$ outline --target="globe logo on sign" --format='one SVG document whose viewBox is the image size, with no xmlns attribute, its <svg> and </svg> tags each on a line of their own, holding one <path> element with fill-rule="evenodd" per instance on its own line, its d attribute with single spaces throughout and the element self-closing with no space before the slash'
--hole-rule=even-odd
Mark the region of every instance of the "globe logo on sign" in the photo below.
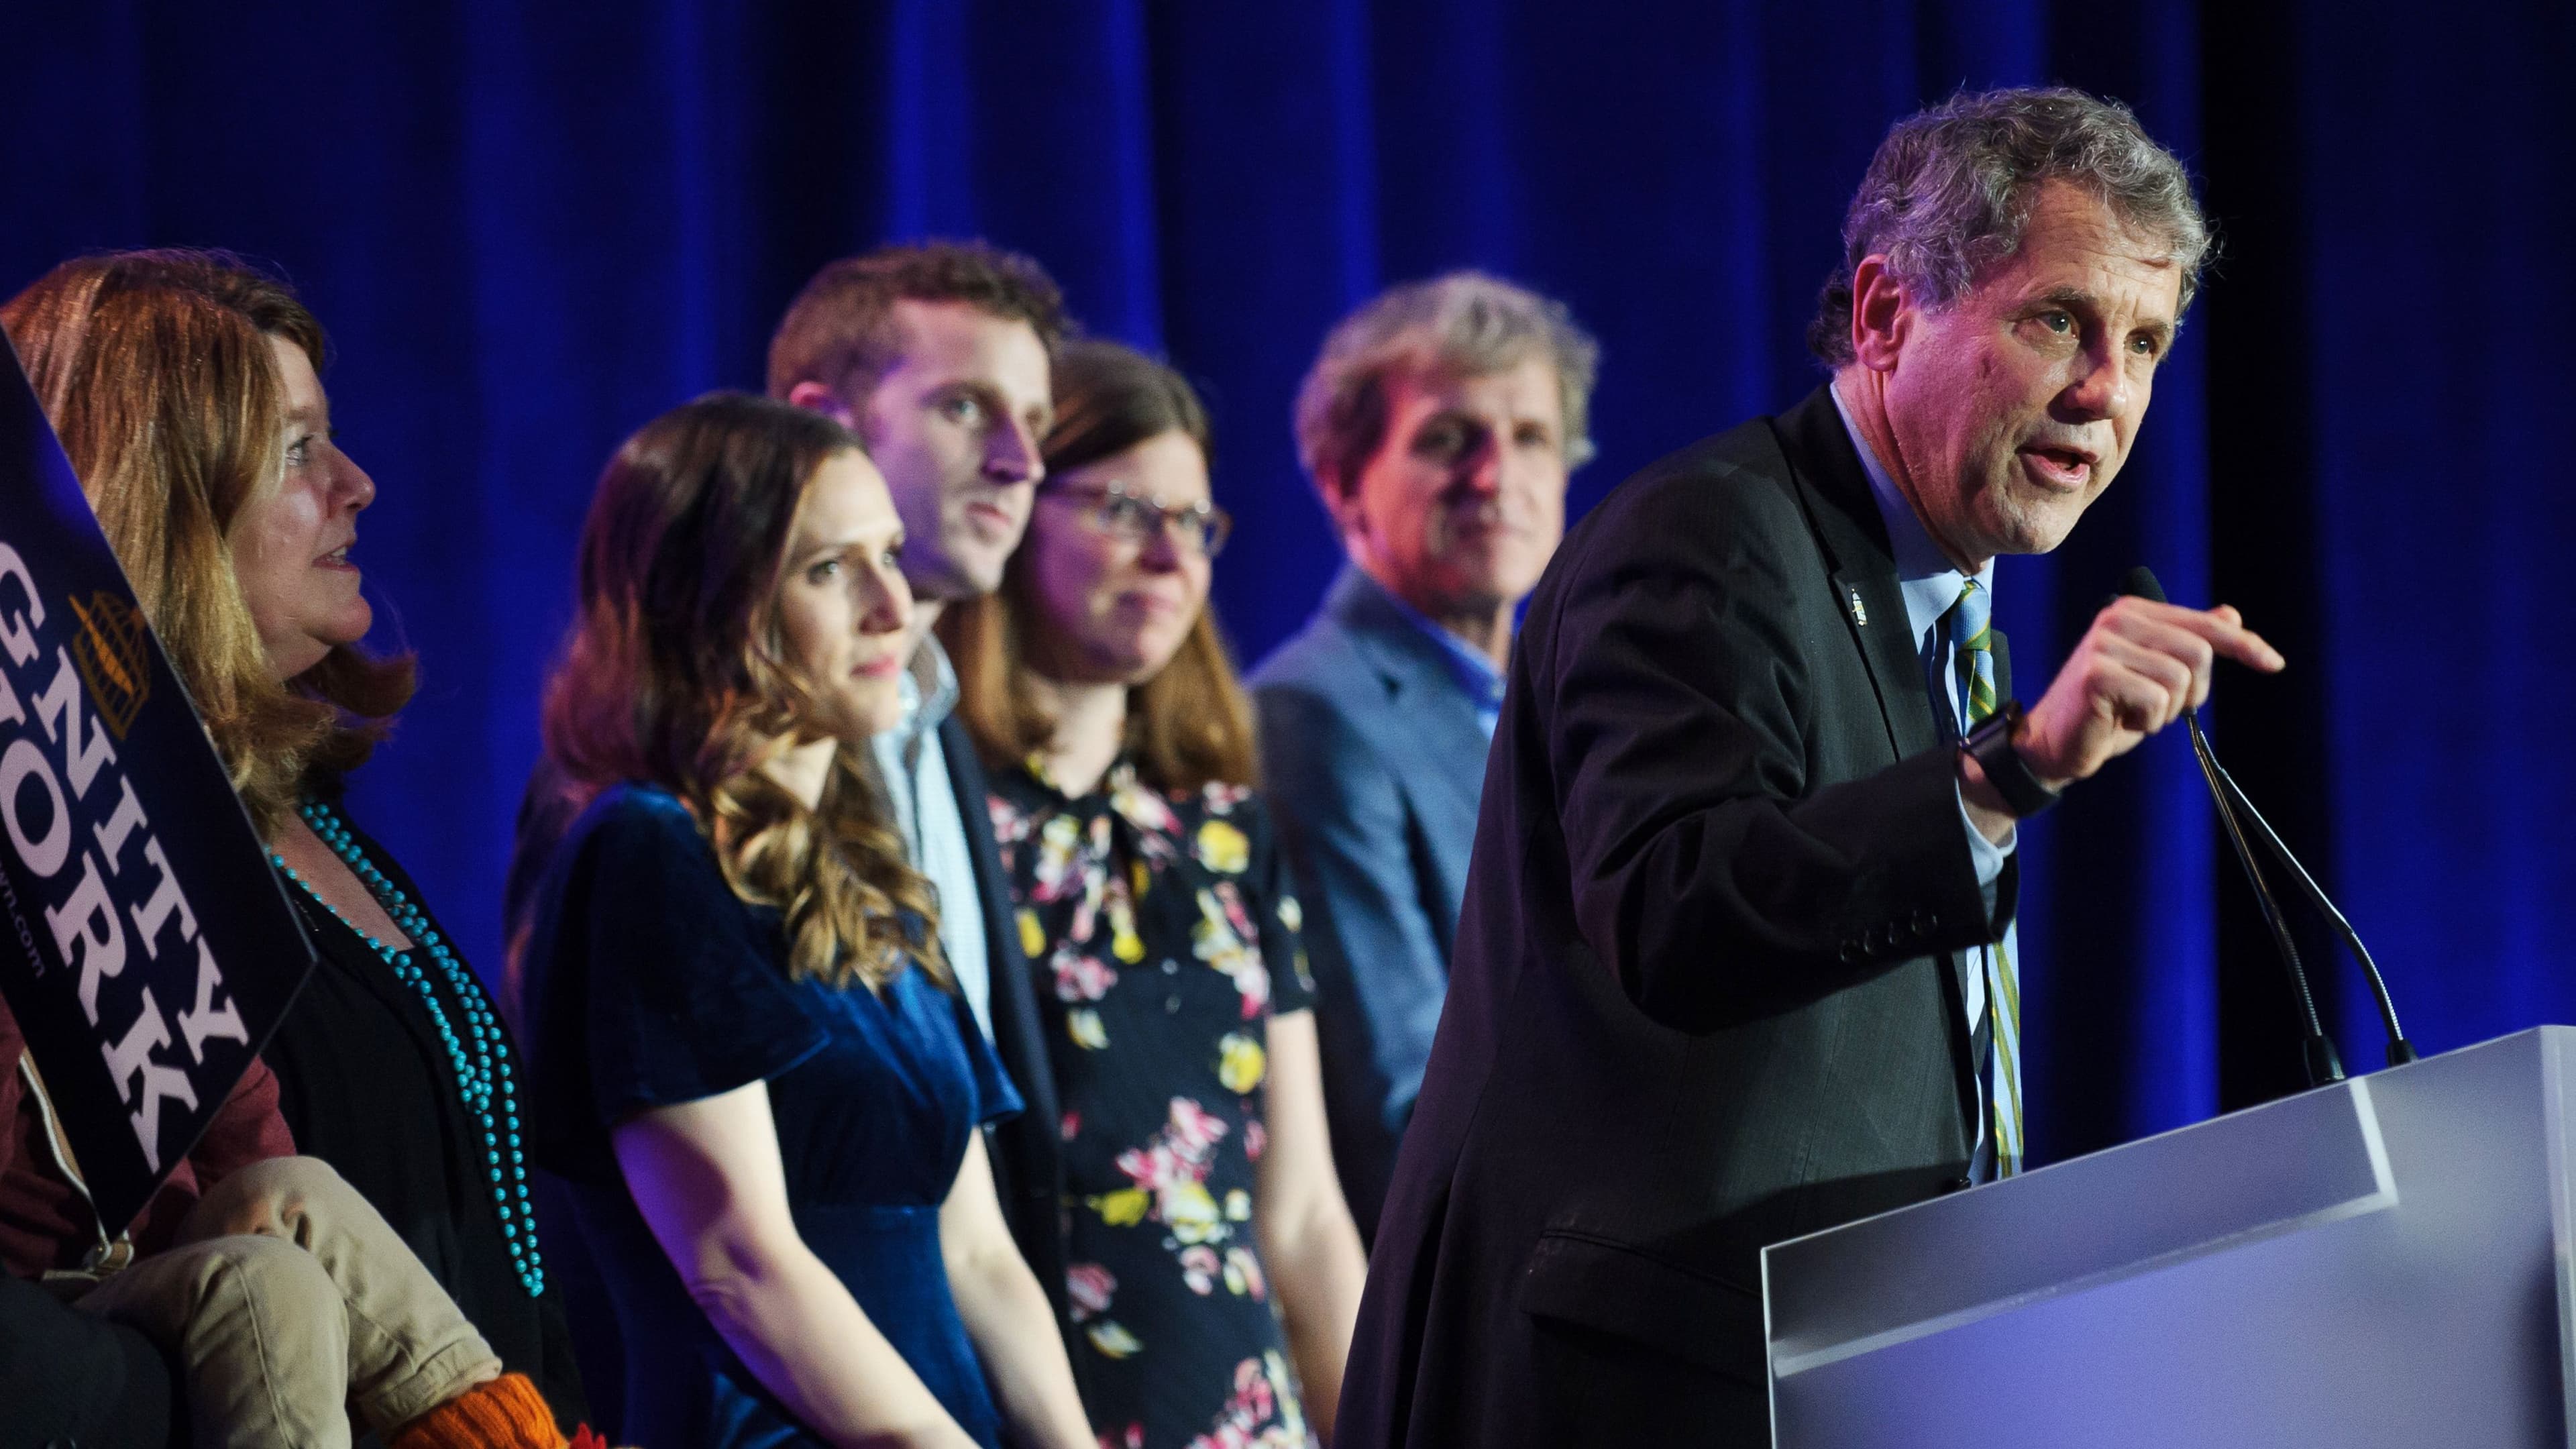
<svg viewBox="0 0 2576 1449">
<path fill-rule="evenodd" d="M 83 627 L 71 644 L 74 661 L 102 724 L 123 741 L 148 695 L 151 682 L 145 625 L 138 611 L 121 599 L 104 591 L 93 593 L 85 606 L 78 598 L 67 601 Z"/>
</svg>

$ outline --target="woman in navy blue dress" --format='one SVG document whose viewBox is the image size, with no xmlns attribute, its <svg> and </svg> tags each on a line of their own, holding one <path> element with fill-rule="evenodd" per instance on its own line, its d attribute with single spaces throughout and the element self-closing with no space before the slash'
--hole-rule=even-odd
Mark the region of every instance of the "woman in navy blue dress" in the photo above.
<svg viewBox="0 0 2576 1449">
<path fill-rule="evenodd" d="M 666 414 L 630 439 L 604 473 L 582 542 L 580 618 L 545 709 L 549 764 L 586 802 L 548 856 L 520 954 L 534 1084 L 533 1156 L 570 1181 L 575 1216 L 614 1302 L 626 1367 L 621 1437 L 658 1447 L 882 1443 L 994 1447 L 1002 1440 L 1067 1449 L 1092 1443 L 1046 1299 L 1010 1241 L 976 1128 L 1020 1106 L 945 972 L 930 889 L 911 870 L 861 765 L 868 736 L 894 721 L 911 599 L 894 562 L 903 531 L 881 479 L 848 432 L 824 417 L 753 397 L 714 395 Z"/>
</svg>

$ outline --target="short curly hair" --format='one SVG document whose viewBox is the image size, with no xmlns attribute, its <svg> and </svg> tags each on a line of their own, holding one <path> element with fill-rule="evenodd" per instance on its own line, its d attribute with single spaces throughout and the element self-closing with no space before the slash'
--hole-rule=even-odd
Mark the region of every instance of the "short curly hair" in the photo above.
<svg viewBox="0 0 2576 1449">
<path fill-rule="evenodd" d="M 1981 271 L 2018 253 L 2035 199 L 2049 181 L 2070 182 L 2101 199 L 2125 225 L 2159 239 L 2182 274 L 2178 312 L 2188 310 L 2215 245 L 2183 163 L 2149 137 L 2127 106 L 2068 88 L 2015 88 L 1963 94 L 1897 122 L 1879 146 L 1845 216 L 1843 265 L 1826 282 L 1807 338 L 1811 351 L 1831 368 L 1850 363 L 1853 275 L 1863 258 L 1881 254 L 1897 278 L 1920 291 L 1935 306 L 1947 304 L 1969 289 Z"/>
<path fill-rule="evenodd" d="M 1479 271 L 1459 271 L 1389 289 L 1345 318 L 1330 331 L 1295 401 L 1294 428 L 1302 463 L 1317 487 L 1329 495 L 1340 491 L 1379 450 L 1388 424 L 1386 378 L 1399 368 L 1446 369 L 1468 377 L 1510 370 L 1533 356 L 1550 362 L 1558 379 L 1563 417 L 1565 461 L 1570 471 L 1593 456 L 1588 409 L 1598 367 L 1599 347 L 1562 303 Z"/>
<path fill-rule="evenodd" d="M 826 264 L 793 299 L 771 340 L 767 371 L 767 393 L 783 401 L 799 382 L 818 382 L 846 401 L 862 399 L 900 359 L 901 339 L 890 320 L 894 303 L 903 300 L 964 303 L 993 316 L 1030 325 L 1052 359 L 1070 329 L 1060 289 L 1037 260 L 978 240 L 934 240 L 886 247 Z"/>
</svg>

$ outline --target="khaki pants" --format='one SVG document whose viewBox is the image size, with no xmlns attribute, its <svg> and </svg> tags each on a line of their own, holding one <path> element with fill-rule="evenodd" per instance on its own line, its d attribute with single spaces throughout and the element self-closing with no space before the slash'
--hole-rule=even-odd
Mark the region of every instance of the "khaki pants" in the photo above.
<svg viewBox="0 0 2576 1449">
<path fill-rule="evenodd" d="M 351 1415 L 378 1432 L 388 1431 L 500 1374 L 499 1360 L 409 1249 L 368 1203 L 321 1160 L 298 1157 L 263 1161 L 225 1178 L 189 1213 L 175 1247 L 133 1263 L 75 1300 L 78 1307 L 136 1327 L 175 1353 L 183 1367 L 198 1444 L 233 1448 L 343 1449 L 352 1443 Z"/>
</svg>

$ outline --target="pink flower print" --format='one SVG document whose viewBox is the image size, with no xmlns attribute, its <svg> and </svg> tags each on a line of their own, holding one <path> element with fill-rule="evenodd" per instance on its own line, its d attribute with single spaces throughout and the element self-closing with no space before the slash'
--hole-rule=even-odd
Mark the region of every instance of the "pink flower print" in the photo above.
<svg viewBox="0 0 2576 1449">
<path fill-rule="evenodd" d="M 1223 1278 L 1230 1292 L 1259 1301 L 1266 1297 L 1266 1280 L 1257 1255 L 1247 1247 L 1236 1246 L 1228 1249 L 1224 1256 Z"/>
<path fill-rule="evenodd" d="M 1223 909 L 1229 926 L 1246 942 L 1257 944 L 1260 934 L 1242 900 L 1241 895 L 1232 881 L 1220 881 L 1211 889 Z"/>
<path fill-rule="evenodd" d="M 1057 999 L 1066 1003 L 1101 1001 L 1118 980 L 1119 974 L 1113 967 L 1081 952 L 1069 940 L 1058 946 L 1050 961 Z"/>
<path fill-rule="evenodd" d="M 1257 1163 L 1266 1151 L 1267 1143 L 1266 1129 L 1261 1119 L 1255 1118 L 1245 1123 L 1244 1142 L 1247 1159 Z"/>
<path fill-rule="evenodd" d="M 1104 895 L 1105 873 L 1095 862 L 1085 861 L 1081 873 L 1082 889 L 1067 923 L 1066 938 L 1069 942 L 1086 945 L 1095 938 L 1097 922 Z"/>
<path fill-rule="evenodd" d="M 1285 1386 L 1285 1364 L 1274 1350 L 1260 1358 L 1242 1360 L 1235 1373 L 1235 1389 L 1208 1432 L 1191 1439 L 1189 1449 L 1285 1449 L 1306 1444 L 1302 1415 Z M 1286 1411 L 1286 1423 L 1278 1422 L 1283 1407 Z"/>
<path fill-rule="evenodd" d="M 1229 813 L 1252 794 L 1251 788 L 1238 784 L 1211 780 L 1203 789 L 1203 798 L 1209 810 L 1213 813 L 1221 815 Z"/>
<path fill-rule="evenodd" d="M 1176 1097 L 1171 1100 L 1169 1133 L 1176 1147 L 1194 1163 L 1203 1163 L 1229 1128 L 1221 1118 L 1208 1112 L 1191 1099 Z"/>
<path fill-rule="evenodd" d="M 1121 1226 L 1151 1217 L 1169 1229 L 1173 1241 L 1183 1246 L 1223 1241 L 1232 1235 L 1232 1225 L 1205 1183 L 1215 1146 L 1228 1129 L 1227 1124 L 1186 1099 L 1174 1098 L 1171 1105 L 1171 1119 L 1150 1143 L 1120 1152 L 1114 1163 L 1135 1185 L 1098 1199 L 1105 1222 Z"/>
<path fill-rule="evenodd" d="M 1192 929 L 1194 955 L 1230 978 L 1242 999 L 1242 1018 L 1248 1021 L 1259 1016 L 1270 1000 L 1269 975 L 1258 950 L 1246 938 L 1258 939 L 1251 929 L 1239 895 L 1223 883 L 1196 893 L 1201 916 Z"/>
<path fill-rule="evenodd" d="M 1179 1256 L 1185 1282 L 1194 1293 L 1205 1297 L 1212 1293 L 1221 1271 L 1220 1259 L 1213 1249 L 1205 1245 L 1193 1245 L 1183 1250 Z"/>
<path fill-rule="evenodd" d="M 1247 952 L 1240 933 L 1233 928 L 1221 903 L 1212 891 L 1202 890 L 1197 893 L 1199 917 L 1192 928 L 1194 954 L 1214 968 L 1231 975 Z"/>
<path fill-rule="evenodd" d="M 1068 1111 L 1063 1114 L 1060 1124 L 1060 1133 L 1062 1140 L 1071 1141 L 1078 1136 L 1081 1125 L 1081 1117 L 1079 1111 Z"/>
<path fill-rule="evenodd" d="M 1116 1278 L 1102 1264 L 1070 1264 L 1066 1273 L 1072 1316 L 1076 1322 L 1082 1322 L 1108 1311 L 1117 1287 Z"/>
<path fill-rule="evenodd" d="M 1113 809 L 1141 831 L 1158 835 L 1175 835 L 1181 831 L 1179 821 L 1162 795 L 1142 785 L 1129 769 L 1117 777 L 1111 799 Z"/>
<path fill-rule="evenodd" d="M 1026 839 L 1028 832 L 1028 819 L 1000 795 L 987 795 L 988 815 L 997 842 L 1007 856 L 1010 846 Z"/>
<path fill-rule="evenodd" d="M 1141 1423 L 1131 1423 L 1122 1431 L 1113 1429 L 1100 1435 L 1098 1442 L 1101 1449 L 1143 1449 L 1144 1431 Z"/>
</svg>

